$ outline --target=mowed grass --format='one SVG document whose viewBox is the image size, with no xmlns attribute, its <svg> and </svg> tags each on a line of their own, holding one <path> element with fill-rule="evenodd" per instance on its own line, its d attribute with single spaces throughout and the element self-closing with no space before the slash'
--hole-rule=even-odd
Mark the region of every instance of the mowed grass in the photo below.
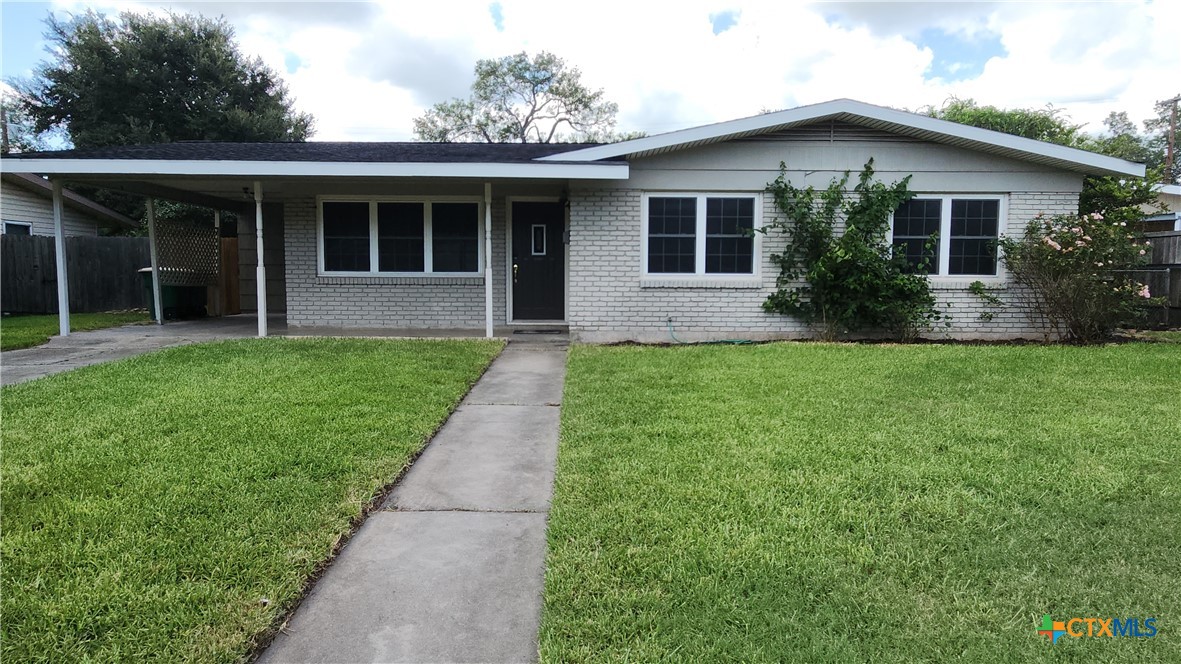
<svg viewBox="0 0 1181 664">
<path fill-rule="evenodd" d="M 373 497 L 400 473 L 500 349 L 499 343 L 474 341 L 308 340 L 268 339 L 188 346 L 74 371 L 3 389 L 2 486 L 2 647 L 3 662 L 122 661 L 148 660 L 230 662 L 247 657 L 257 637 L 291 606 L 302 586 Z"/>
<path fill-rule="evenodd" d="M 5 316 L 0 319 L 0 351 L 5 351 L 31 347 L 43 344 L 59 333 L 59 319 L 57 314 L 49 315 L 27 315 Z M 119 326 L 132 323 L 146 322 L 150 319 L 145 311 L 126 311 L 124 312 L 90 313 L 73 313 L 70 317 L 70 329 L 75 332 L 93 330 Z"/>
<path fill-rule="evenodd" d="M 575 347 L 570 354 L 549 545 L 540 649 L 543 661 L 1075 662 L 1181 662 L 1181 352 L 1172 343 L 1089 347 L 782 344 L 739 347 Z M 1035 632 L 1045 612 L 1060 620 L 1077 617 L 1157 618 L 1155 638 L 1062 638 L 1055 647 Z"/>
</svg>

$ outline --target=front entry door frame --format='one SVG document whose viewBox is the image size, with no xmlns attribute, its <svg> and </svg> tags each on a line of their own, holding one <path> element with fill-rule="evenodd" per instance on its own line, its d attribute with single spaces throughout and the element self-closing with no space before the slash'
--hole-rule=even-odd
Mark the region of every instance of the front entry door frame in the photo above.
<svg viewBox="0 0 1181 664">
<path fill-rule="evenodd" d="M 564 270 L 564 316 L 562 321 L 546 321 L 530 320 L 516 321 L 513 316 L 512 252 L 513 248 L 513 204 L 517 202 L 537 202 L 560 203 L 562 199 L 556 196 L 508 196 L 505 203 L 506 209 L 505 270 L 504 275 L 506 299 L 506 314 L 505 319 L 508 324 L 566 323 L 569 319 L 570 256 L 568 243 L 564 241 L 569 234 L 569 220 L 568 207 L 564 213 L 562 241 Z"/>
</svg>

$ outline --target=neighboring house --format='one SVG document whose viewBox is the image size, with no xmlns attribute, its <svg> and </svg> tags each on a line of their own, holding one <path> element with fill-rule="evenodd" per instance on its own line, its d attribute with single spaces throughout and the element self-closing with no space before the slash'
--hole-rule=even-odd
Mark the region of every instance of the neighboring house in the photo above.
<svg viewBox="0 0 1181 664">
<path fill-rule="evenodd" d="M 45 178 L 30 174 L 4 172 L 0 178 L 0 233 L 17 235 L 54 235 L 54 224 L 51 186 Z M 137 226 L 133 220 L 73 192 L 66 190 L 64 194 L 63 225 L 66 235 L 98 235 L 100 228 L 121 230 Z"/>
<path fill-rule="evenodd" d="M 848 169 L 856 173 L 872 156 L 879 176 L 887 182 L 913 175 L 910 186 L 919 196 L 896 214 L 893 239 L 917 257 L 922 239 L 935 232 L 941 238 L 930 279 L 939 301 L 952 315 L 949 334 L 960 337 L 1011 337 L 1041 334 L 1015 310 L 991 311 L 968 287 L 975 280 L 1004 290 L 1010 283 L 992 248 L 999 235 L 1020 233 L 1037 214 L 1076 213 L 1084 175 L 1144 175 L 1141 164 L 845 99 L 608 145 L 365 143 L 176 144 L 24 155 L 3 167 L 53 175 L 69 181 L 117 183 L 121 189 L 262 217 L 265 253 L 280 255 L 288 327 L 486 329 L 496 325 L 568 325 L 573 338 L 589 341 L 669 341 L 671 328 L 680 340 L 784 338 L 811 333 L 798 319 L 764 312 L 761 304 L 775 288 L 777 271 L 769 257 L 784 246 L 783 238 L 748 234 L 778 212 L 764 190 L 784 162 L 792 184 L 823 186 Z M 267 283 L 277 276 L 278 257 L 267 257 Z M 265 230 L 282 225 L 278 241 Z"/>
<path fill-rule="evenodd" d="M 1181 185 L 1169 184 L 1157 186 L 1157 205 L 1146 205 L 1141 208 L 1147 214 L 1143 223 L 1143 230 L 1150 232 L 1171 231 L 1181 231 Z M 1164 207 L 1167 211 L 1162 214 L 1159 210 L 1160 205 Z"/>
</svg>

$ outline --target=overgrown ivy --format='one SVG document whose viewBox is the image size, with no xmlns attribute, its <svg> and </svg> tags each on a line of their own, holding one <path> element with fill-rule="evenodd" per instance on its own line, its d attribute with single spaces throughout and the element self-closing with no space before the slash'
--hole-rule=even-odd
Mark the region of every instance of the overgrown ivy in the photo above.
<svg viewBox="0 0 1181 664">
<path fill-rule="evenodd" d="M 926 264 L 913 269 L 902 256 L 895 256 L 888 239 L 890 214 L 914 195 L 909 189 L 910 175 L 889 186 L 875 179 L 872 158 L 865 165 L 852 192 L 847 189 L 850 172 L 832 180 L 826 189 L 798 188 L 787 180 L 785 162 L 778 178 L 767 186 L 781 215 L 764 225 L 760 232 L 787 236 L 785 252 L 770 257 L 779 268 L 776 291 L 762 305 L 769 312 L 797 316 L 817 328 L 822 338 L 832 340 L 842 334 L 871 330 L 888 332 L 895 337 L 908 341 L 943 318 L 926 278 Z M 837 232 L 843 220 L 844 232 Z"/>
</svg>

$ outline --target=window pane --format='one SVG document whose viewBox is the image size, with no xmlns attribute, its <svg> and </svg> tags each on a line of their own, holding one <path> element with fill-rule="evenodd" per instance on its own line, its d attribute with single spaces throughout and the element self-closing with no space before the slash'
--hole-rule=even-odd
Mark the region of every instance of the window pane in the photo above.
<svg viewBox="0 0 1181 664">
<path fill-rule="evenodd" d="M 4 230 L 5 234 L 12 235 L 27 236 L 31 235 L 31 226 L 22 224 L 10 223 L 5 223 Z"/>
<path fill-rule="evenodd" d="M 324 266 L 326 271 L 370 271 L 369 202 L 324 202 L 323 209 Z"/>
<path fill-rule="evenodd" d="M 995 199 L 965 199 L 963 200 L 952 200 L 950 249 L 949 274 L 996 275 L 997 261 L 995 251 L 999 225 L 999 201 Z"/>
<path fill-rule="evenodd" d="M 707 213 L 706 222 L 706 273 L 753 274 L 753 246 L 754 198 L 708 198 L 706 202 Z"/>
<path fill-rule="evenodd" d="M 434 272 L 477 272 L 479 268 L 478 203 L 433 203 L 432 208 L 432 251 Z"/>
<path fill-rule="evenodd" d="M 694 273 L 696 269 L 695 255 L 696 233 L 696 209 L 697 199 L 689 197 L 650 197 L 649 201 L 648 236 L 648 273 Z"/>
<path fill-rule="evenodd" d="M 424 268 L 424 203 L 378 203 L 378 270 L 385 272 L 422 272 Z"/>
<path fill-rule="evenodd" d="M 925 268 L 928 273 L 937 274 L 939 245 L 938 234 L 940 225 L 942 201 L 911 199 L 900 206 L 894 213 L 893 240 L 896 255 L 904 255 L 912 270 L 917 270 L 925 263 Z M 935 240 L 929 248 L 925 247 L 933 236 Z"/>
</svg>

